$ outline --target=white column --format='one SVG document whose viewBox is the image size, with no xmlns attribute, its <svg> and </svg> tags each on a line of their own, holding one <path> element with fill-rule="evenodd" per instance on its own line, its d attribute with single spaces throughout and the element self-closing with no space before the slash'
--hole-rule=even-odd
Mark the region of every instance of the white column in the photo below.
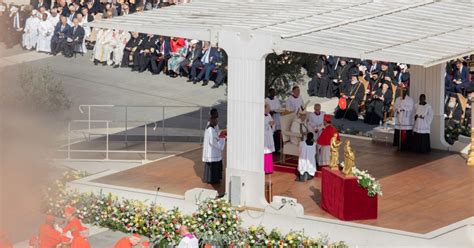
<svg viewBox="0 0 474 248">
<path fill-rule="evenodd" d="M 444 82 L 445 68 L 444 64 L 440 64 L 426 68 L 422 66 L 412 66 L 410 70 L 411 77 L 410 80 L 410 95 L 414 100 L 416 105 L 419 101 L 419 94 L 426 94 L 427 102 L 433 107 L 434 117 L 431 126 L 431 130 L 430 139 L 432 148 L 444 150 L 449 150 L 450 146 L 445 140 L 444 136 L 445 132 L 444 117 L 444 98 L 445 94 L 444 89 Z"/>
<path fill-rule="evenodd" d="M 271 44 L 271 37 L 255 37 L 251 35 L 239 32 L 219 33 L 219 45 L 225 49 L 228 55 L 228 102 L 227 125 L 228 131 L 227 154 L 226 187 L 227 195 L 231 194 L 232 177 L 241 177 L 240 205 L 261 208 L 267 204 L 264 195 L 264 186 L 265 180 L 263 168 L 264 128 L 264 104 L 265 70 L 265 58 Z"/>
</svg>

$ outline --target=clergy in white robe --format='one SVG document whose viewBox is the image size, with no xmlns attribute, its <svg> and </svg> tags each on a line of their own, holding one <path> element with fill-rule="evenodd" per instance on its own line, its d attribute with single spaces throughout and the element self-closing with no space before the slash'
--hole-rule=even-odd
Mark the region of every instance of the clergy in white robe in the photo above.
<svg viewBox="0 0 474 248">
<path fill-rule="evenodd" d="M 181 226 L 179 230 L 179 234 L 180 234 L 182 238 L 179 243 L 177 247 L 178 248 L 199 248 L 199 241 L 194 235 L 189 232 L 187 226 Z"/>
<path fill-rule="evenodd" d="M 300 95 L 300 89 L 298 86 L 294 86 L 292 89 L 292 93 L 288 98 L 285 105 L 286 109 L 291 112 L 297 112 L 304 104 L 303 99 Z"/>
<path fill-rule="evenodd" d="M 97 38 L 96 43 L 94 47 L 94 58 L 96 63 L 98 62 L 100 63 L 107 62 L 107 58 L 109 58 L 112 52 L 112 48 L 111 44 L 114 39 L 114 31 L 111 29 L 106 29 L 101 32 L 100 30 L 98 34 L 97 33 Z"/>
<path fill-rule="evenodd" d="M 204 171 L 204 176 L 203 178 L 204 182 L 211 184 L 219 184 L 222 177 L 222 171 L 223 167 L 222 162 L 222 153 L 224 149 L 225 145 L 225 137 L 219 134 L 215 128 L 218 123 L 218 118 L 211 118 L 207 127 L 204 134 L 203 149 L 203 155 L 202 159 L 205 164 Z"/>
<path fill-rule="evenodd" d="M 27 19 L 25 24 L 24 33 L 22 37 L 22 45 L 25 49 L 30 50 L 36 46 L 38 38 L 38 28 L 40 20 L 37 16 L 38 11 L 34 10 L 33 10 L 30 17 L 28 18 Z"/>
<path fill-rule="evenodd" d="M 305 137 L 308 132 L 310 132 L 309 125 L 306 118 L 306 112 L 304 111 L 298 111 L 297 116 L 293 121 L 291 125 L 290 130 L 292 133 L 300 135 L 298 136 L 300 137 L 295 136 L 291 136 L 290 138 L 290 142 L 298 146 L 301 140 L 301 139 Z"/>
<path fill-rule="evenodd" d="M 432 108 L 426 101 L 426 97 L 423 93 L 420 96 L 420 102 L 415 107 L 415 111 L 413 133 L 414 131 L 413 140 L 413 151 L 419 153 L 427 153 L 431 151 L 430 140 L 430 129 L 431 123 L 433 119 L 433 112 Z"/>
<path fill-rule="evenodd" d="M 48 18 L 48 19 L 52 24 L 54 28 L 59 22 L 60 20 L 60 15 L 57 13 L 57 9 L 53 8 L 52 10 L 51 8 L 51 13 Z"/>
<path fill-rule="evenodd" d="M 281 116 L 280 111 L 281 113 L 282 108 L 280 100 L 276 97 L 276 93 L 275 89 L 271 88 L 268 91 L 268 96 L 265 100 L 265 103 L 269 105 L 270 107 L 270 114 L 275 122 L 275 129 L 273 137 L 276 152 L 280 151 L 281 147 Z"/>
<path fill-rule="evenodd" d="M 397 146 L 401 150 L 410 150 L 412 142 L 414 118 L 414 102 L 412 98 L 406 94 L 406 90 L 404 90 L 401 96 L 396 99 L 394 103 L 395 130 L 393 144 L 393 146 Z"/>
<path fill-rule="evenodd" d="M 51 39 L 53 35 L 54 31 L 54 27 L 50 20 L 48 20 L 48 16 L 45 14 L 43 14 L 43 20 L 39 23 L 38 30 L 38 40 L 36 48 L 36 51 L 41 52 L 45 52 L 50 53 L 51 51 Z"/>
<path fill-rule="evenodd" d="M 324 120 L 325 112 L 321 110 L 321 105 L 317 103 L 317 104 L 314 105 L 314 112 L 308 112 L 307 117 L 310 130 L 314 135 L 314 139 L 317 140 L 321 132 L 324 127 Z"/>
<path fill-rule="evenodd" d="M 314 136 L 312 132 L 308 133 L 305 141 L 300 142 L 299 151 L 298 166 L 298 170 L 300 177 L 300 181 L 304 181 L 308 179 L 305 175 L 307 172 L 310 178 L 315 176 L 316 170 L 316 144 L 314 141 Z"/>
<path fill-rule="evenodd" d="M 273 138 L 273 134 L 275 129 L 275 122 L 270 114 L 270 106 L 267 104 L 265 104 L 264 130 L 264 172 L 267 174 L 273 173 L 273 157 L 272 155 L 274 151 L 275 153 L 275 147 Z"/>
<path fill-rule="evenodd" d="M 120 30 L 117 36 L 116 37 L 113 47 L 113 61 L 114 67 L 118 68 L 121 64 L 123 56 L 123 51 L 127 43 L 130 39 L 132 35 L 128 32 Z"/>
</svg>

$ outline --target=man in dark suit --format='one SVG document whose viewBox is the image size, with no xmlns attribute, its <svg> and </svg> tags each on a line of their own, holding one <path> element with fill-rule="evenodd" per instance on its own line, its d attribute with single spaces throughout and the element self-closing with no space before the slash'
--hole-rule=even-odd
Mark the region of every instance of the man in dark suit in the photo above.
<svg viewBox="0 0 474 248">
<path fill-rule="evenodd" d="M 20 10 L 20 6 L 13 6 L 10 8 L 10 12 L 9 16 L 10 16 L 8 28 L 8 37 L 6 37 L 6 42 L 7 48 L 10 48 L 20 43 L 25 25 L 27 15 L 24 11 Z"/>
<path fill-rule="evenodd" d="M 210 88 L 217 88 L 221 86 L 226 80 L 227 76 L 227 67 L 228 59 L 227 55 L 224 50 L 220 49 L 222 48 L 217 48 L 217 50 L 219 54 L 218 60 L 216 63 L 217 73 L 215 81 L 214 80 L 215 84 Z"/>
<path fill-rule="evenodd" d="M 191 40 L 188 49 L 185 60 L 183 60 L 180 64 L 180 71 L 184 72 L 189 78 L 189 72 L 188 67 L 190 68 L 196 60 L 198 60 L 201 53 L 202 46 L 200 42 L 197 40 Z M 193 81 L 191 79 L 187 81 L 189 82 Z"/>
<path fill-rule="evenodd" d="M 453 80 L 452 80 L 454 92 L 458 93 L 462 93 L 462 89 L 468 88 L 469 84 L 469 74 L 468 69 L 467 67 L 463 65 L 463 60 L 458 59 L 456 62 L 456 68 L 454 71 Z"/>
<path fill-rule="evenodd" d="M 202 80 L 203 80 L 202 86 L 206 86 L 208 83 L 212 72 L 215 68 L 218 61 L 220 61 L 220 56 L 218 52 L 216 47 L 210 46 L 208 50 L 204 53 L 201 59 L 202 64 L 203 68 L 194 80 L 194 83 L 196 83 Z"/>
<path fill-rule="evenodd" d="M 170 48 L 169 37 L 166 37 L 160 36 L 159 41 L 159 48 L 157 52 L 157 59 L 151 61 L 151 64 L 152 68 L 156 68 L 156 70 L 152 70 L 152 74 L 159 74 L 164 68 L 168 63 L 168 59 L 171 57 L 170 52 Z"/>
<path fill-rule="evenodd" d="M 51 54 L 56 55 L 60 52 L 64 50 L 64 47 L 66 42 L 67 34 L 69 31 L 70 27 L 67 23 L 67 18 L 63 16 L 60 17 L 60 22 L 56 25 L 53 36 L 51 40 Z"/>
<path fill-rule="evenodd" d="M 78 18 L 74 18 L 73 21 L 73 25 L 69 30 L 67 34 L 66 45 L 64 54 L 65 52 L 65 57 L 72 57 L 75 50 L 76 46 L 82 46 L 82 43 L 84 39 L 85 34 L 85 30 L 79 24 Z"/>
<path fill-rule="evenodd" d="M 39 10 L 39 8 L 43 7 L 47 10 L 51 9 L 50 8 L 50 1 L 49 3 L 44 0 L 33 0 L 31 4 L 32 4 L 33 8 Z"/>
</svg>

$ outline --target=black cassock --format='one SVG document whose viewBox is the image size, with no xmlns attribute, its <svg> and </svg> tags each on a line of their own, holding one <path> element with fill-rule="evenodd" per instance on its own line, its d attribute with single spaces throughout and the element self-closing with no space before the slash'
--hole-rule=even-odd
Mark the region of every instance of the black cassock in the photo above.
<svg viewBox="0 0 474 248">
<path fill-rule="evenodd" d="M 320 57 L 317 62 L 315 70 L 316 74 L 314 75 L 312 80 L 309 82 L 308 87 L 308 94 L 311 96 L 327 97 L 327 92 L 330 81 L 329 76 L 329 69 L 330 69 L 326 60 Z M 317 76 L 319 72 L 320 76 Z"/>
<path fill-rule="evenodd" d="M 135 53 L 134 57 L 134 61 L 136 61 L 134 64 L 134 68 L 142 72 L 146 70 L 151 66 L 152 71 L 156 71 L 156 60 L 157 56 L 156 52 L 158 45 L 158 36 L 154 36 L 150 37 L 146 37 L 142 43 L 136 51 L 140 50 L 144 52 L 139 53 Z M 145 50 L 149 50 L 146 53 Z"/>
<path fill-rule="evenodd" d="M 329 83 L 328 89 L 326 95 L 326 97 L 330 98 L 334 96 L 335 96 L 339 97 L 344 88 L 346 83 L 350 83 L 351 78 L 350 71 L 351 73 L 352 64 L 348 63 L 343 66 L 339 65 L 333 73 L 331 83 Z M 333 81 L 335 80 L 336 82 Z"/>
<path fill-rule="evenodd" d="M 364 122 L 369 124 L 372 125 L 378 124 L 383 120 L 384 114 L 384 113 L 388 111 L 390 107 L 392 98 L 392 92 L 389 88 L 385 93 L 383 93 L 382 88 L 378 88 L 372 98 L 366 105 L 366 114 L 364 120 Z M 383 96 L 384 100 L 379 99 Z"/>
<path fill-rule="evenodd" d="M 131 65 L 133 65 L 134 61 L 133 62 L 134 55 L 137 50 L 144 40 L 140 36 L 136 38 L 132 37 L 131 38 L 127 43 L 124 49 L 122 61 L 121 66 L 123 67 L 127 67 Z"/>
<path fill-rule="evenodd" d="M 340 109 L 339 106 L 336 108 L 335 117 L 337 119 L 345 118 L 352 121 L 356 121 L 358 119 L 359 111 L 359 106 L 363 99 L 365 93 L 363 84 L 359 82 L 354 84 L 350 83 L 345 83 L 342 88 L 341 93 L 348 97 L 355 96 L 355 99 L 346 98 L 347 105 L 345 110 Z"/>
<path fill-rule="evenodd" d="M 205 162 L 204 165 L 204 174 L 203 181 L 210 184 L 219 184 L 222 178 L 223 165 L 222 160 L 221 161 L 213 162 Z"/>
</svg>

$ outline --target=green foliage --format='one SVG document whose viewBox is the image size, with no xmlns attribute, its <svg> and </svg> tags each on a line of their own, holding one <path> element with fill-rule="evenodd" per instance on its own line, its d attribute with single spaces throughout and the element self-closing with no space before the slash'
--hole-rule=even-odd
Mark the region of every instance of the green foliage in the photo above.
<svg viewBox="0 0 474 248">
<path fill-rule="evenodd" d="M 36 69 L 30 66 L 22 65 L 19 80 L 19 84 L 22 90 L 23 95 L 21 101 L 26 107 L 33 111 L 38 111 L 55 114 L 61 113 L 63 111 L 69 109 L 71 105 L 71 101 L 65 93 L 62 80 L 54 76 L 50 67 L 48 66 Z"/>
<path fill-rule="evenodd" d="M 466 117 L 463 122 L 463 124 L 456 120 L 448 120 L 445 125 L 445 139 L 448 143 L 452 145 L 456 141 L 459 139 L 459 135 L 463 135 L 469 137 L 471 136 L 471 130 L 469 126 L 470 120 Z"/>
<path fill-rule="evenodd" d="M 266 91 L 270 88 L 274 88 L 279 96 L 283 99 L 285 99 L 293 86 L 304 83 L 304 72 L 303 68 L 305 68 L 310 77 L 314 73 L 312 69 L 315 68 L 315 64 L 317 55 L 307 54 L 292 52 L 283 52 L 280 56 L 274 53 L 267 55 L 266 62 L 266 70 L 265 68 L 266 75 L 265 79 L 266 87 Z"/>
</svg>

